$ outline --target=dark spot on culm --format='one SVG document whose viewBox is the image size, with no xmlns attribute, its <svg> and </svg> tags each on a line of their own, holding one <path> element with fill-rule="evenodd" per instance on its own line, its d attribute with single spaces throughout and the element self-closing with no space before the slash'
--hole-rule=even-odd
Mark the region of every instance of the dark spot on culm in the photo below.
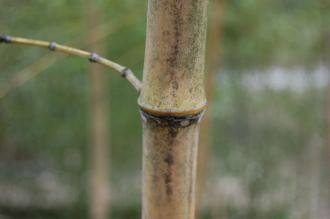
<svg viewBox="0 0 330 219">
<path fill-rule="evenodd" d="M 164 160 L 164 161 L 168 166 L 172 166 L 174 163 L 174 159 L 171 151 L 169 152 L 167 152 L 166 156 Z"/>
<path fill-rule="evenodd" d="M 170 173 L 166 173 L 165 175 L 164 173 L 164 180 L 166 184 L 170 184 L 171 182 L 171 174 Z"/>
<path fill-rule="evenodd" d="M 178 132 L 178 127 L 177 126 L 175 127 L 170 126 L 169 133 L 171 137 L 171 138 L 175 138 L 177 136 Z"/>
<path fill-rule="evenodd" d="M 166 61 L 167 61 L 172 68 L 173 70 L 178 64 L 178 60 L 180 49 L 179 47 L 181 43 L 182 28 L 182 22 L 183 24 L 182 17 L 182 3 L 178 1 L 173 5 L 172 11 L 174 20 L 173 19 L 174 35 L 174 40 L 172 44 L 171 43 L 171 48 L 169 56 Z"/>
<path fill-rule="evenodd" d="M 177 90 L 179 87 L 179 85 L 177 81 L 173 81 L 172 84 L 173 89 Z"/>
<path fill-rule="evenodd" d="M 172 179 L 172 177 L 171 172 L 167 172 L 169 173 L 165 173 L 164 176 L 164 180 L 166 187 L 166 192 L 168 196 L 171 196 L 173 194 L 173 190 L 171 185 Z"/>
<path fill-rule="evenodd" d="M 174 158 L 173 151 L 172 147 L 173 147 L 172 143 L 169 143 L 168 148 L 165 155 L 164 161 L 166 165 L 166 169 L 164 175 L 164 181 L 166 188 L 166 192 L 169 197 L 169 199 L 173 192 L 172 183 L 172 174 L 173 168 L 172 168 L 174 164 Z M 172 137 L 171 139 L 173 139 Z"/>
</svg>

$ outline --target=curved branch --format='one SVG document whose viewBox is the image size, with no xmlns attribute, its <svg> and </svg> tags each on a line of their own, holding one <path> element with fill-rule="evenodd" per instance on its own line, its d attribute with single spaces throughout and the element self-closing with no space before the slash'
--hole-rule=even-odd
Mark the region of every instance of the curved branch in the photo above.
<svg viewBox="0 0 330 219">
<path fill-rule="evenodd" d="M 88 59 L 90 62 L 97 63 L 112 69 L 120 73 L 122 77 L 128 80 L 139 93 L 141 86 L 141 82 L 134 74 L 131 69 L 128 68 L 98 55 L 99 54 L 89 52 L 71 47 L 66 46 L 58 44 L 54 42 L 50 42 L 23 38 L 6 36 L 0 36 L 0 43 L 4 43 L 9 44 L 9 43 L 25 45 L 40 47 L 47 48 L 52 51 L 57 51 L 65 54 L 72 55 Z"/>
</svg>

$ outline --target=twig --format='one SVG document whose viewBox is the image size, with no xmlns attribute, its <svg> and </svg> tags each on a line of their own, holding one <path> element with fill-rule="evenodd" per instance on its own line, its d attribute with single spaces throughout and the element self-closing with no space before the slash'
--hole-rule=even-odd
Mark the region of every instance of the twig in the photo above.
<svg viewBox="0 0 330 219">
<path fill-rule="evenodd" d="M 98 55 L 99 54 L 89 52 L 71 47 L 66 46 L 58 44 L 54 42 L 50 42 L 23 38 L 6 36 L 0 36 L 0 43 L 26 45 L 47 48 L 53 51 L 57 51 L 65 54 L 72 55 L 88 59 L 91 62 L 100 64 L 110 68 L 120 73 L 122 77 L 126 78 L 133 86 L 139 93 L 141 86 L 141 82 L 134 74 L 130 69 L 126 67 Z"/>
<path fill-rule="evenodd" d="M 7 83 L 0 88 L 0 99 L 4 97 L 14 90 L 23 85 L 37 76 L 46 69 L 57 62 L 63 58 L 63 56 L 52 56 L 51 54 L 47 54 L 35 61 L 30 65 L 21 70 Z M 132 25 L 132 19 L 129 19 L 127 23 L 127 20 L 124 24 L 111 26 L 110 32 L 109 29 L 108 24 L 103 24 L 93 28 L 93 33 L 103 33 L 101 34 L 96 34 L 97 38 L 93 41 L 88 41 L 87 44 L 90 45 L 94 44 L 102 40 L 109 35 L 117 31 L 124 26 Z M 83 40 L 80 36 L 66 43 L 72 45 L 81 44 Z M 109 31 L 105 31 L 106 28 Z M 125 60 L 127 59 L 122 59 Z"/>
</svg>

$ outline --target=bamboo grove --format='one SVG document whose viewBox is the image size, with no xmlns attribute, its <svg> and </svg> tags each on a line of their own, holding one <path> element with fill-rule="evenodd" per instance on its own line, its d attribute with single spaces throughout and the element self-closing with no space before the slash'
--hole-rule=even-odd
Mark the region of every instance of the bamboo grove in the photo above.
<svg viewBox="0 0 330 219">
<path fill-rule="evenodd" d="M 0 38 L 0 42 L 6 44 L 15 44 L 42 47 L 55 52 L 59 52 L 84 58 L 95 64 L 100 64 L 116 71 L 132 85 L 139 93 L 138 104 L 141 114 L 143 125 L 143 167 L 142 186 L 143 194 L 142 219 L 195 219 L 195 196 L 199 125 L 206 107 L 206 100 L 203 83 L 204 77 L 204 59 L 206 35 L 207 0 L 149 0 L 148 5 L 146 43 L 143 81 L 139 80 L 129 68 L 118 64 L 93 52 L 88 52 L 56 43 L 2 35 Z"/>
</svg>

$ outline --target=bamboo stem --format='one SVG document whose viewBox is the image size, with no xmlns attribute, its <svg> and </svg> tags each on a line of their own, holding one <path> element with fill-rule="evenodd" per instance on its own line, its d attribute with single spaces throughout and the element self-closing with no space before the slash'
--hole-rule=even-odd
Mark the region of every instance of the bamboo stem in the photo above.
<svg viewBox="0 0 330 219">
<path fill-rule="evenodd" d="M 110 162 L 109 149 L 111 145 L 109 139 L 110 128 L 108 124 L 109 116 L 107 90 L 107 86 L 104 72 L 100 65 L 90 65 L 90 129 L 91 133 L 90 138 L 90 166 L 91 170 L 90 177 L 90 200 L 89 207 L 90 219 L 105 219 L 109 218 L 110 208 L 110 184 L 109 182 L 110 170 L 109 166 Z M 100 20 L 99 15 L 100 11 L 96 4 L 94 4 L 92 0 L 84 0 L 82 2 L 85 8 L 86 36 L 85 40 L 87 45 L 91 42 L 96 42 L 99 35 L 104 35 L 104 30 L 93 31 L 92 28 L 99 25 Z M 95 43 L 88 46 L 90 50 L 104 52 L 104 43 L 95 44 Z"/>
<path fill-rule="evenodd" d="M 16 37 L 4 36 L 0 36 L 0 43 L 26 45 L 38 47 L 47 48 L 53 51 L 57 51 L 69 55 L 77 56 L 83 58 L 89 59 L 90 62 L 94 62 L 102 65 L 112 69 L 120 73 L 122 77 L 128 80 L 135 89 L 139 92 L 141 88 L 141 82 L 134 74 L 130 69 L 126 67 L 98 55 L 99 54 L 89 52 L 75 48 L 62 45 L 52 42 L 43 41 L 24 38 Z"/>
<path fill-rule="evenodd" d="M 215 77 L 219 66 L 221 45 L 222 31 L 222 22 L 224 2 L 226 0 L 212 0 L 212 9 L 209 24 L 206 59 L 206 69 L 207 67 L 205 85 L 206 83 L 206 95 L 208 102 L 208 110 L 205 114 L 200 126 L 201 127 L 198 154 L 197 177 L 197 201 L 196 212 L 197 218 L 202 218 L 203 211 L 202 207 L 204 199 L 204 193 L 208 190 L 205 188 L 206 184 L 206 180 L 209 178 L 210 160 L 212 160 L 211 145 L 212 147 L 212 120 L 211 115 L 214 99 L 215 85 Z M 217 212 L 217 219 L 220 219 L 224 217 L 221 213 L 222 213 L 222 208 L 221 203 L 216 203 L 217 208 L 212 210 Z"/>
<path fill-rule="evenodd" d="M 142 112 L 143 124 L 143 199 L 142 219 L 195 219 L 195 191 L 199 122 L 205 108 L 206 102 L 203 83 L 204 73 L 204 60 L 206 29 L 206 18 L 207 0 L 149 0 L 148 7 L 147 39 L 146 44 L 143 84 L 138 102 Z"/>
</svg>

